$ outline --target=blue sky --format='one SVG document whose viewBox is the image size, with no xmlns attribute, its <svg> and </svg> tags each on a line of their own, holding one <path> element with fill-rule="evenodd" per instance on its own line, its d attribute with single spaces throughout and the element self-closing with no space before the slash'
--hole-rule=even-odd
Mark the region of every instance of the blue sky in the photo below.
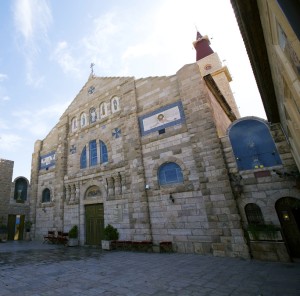
<svg viewBox="0 0 300 296">
<path fill-rule="evenodd" d="M 242 116 L 256 116 L 265 118 L 265 114 L 235 17 L 229 0 L 129 0 L 125 1 L 117 0 L 106 1 L 96 0 L 13 0 L 0 2 L 0 36 L 1 40 L 0 55 L 0 158 L 14 161 L 14 178 L 21 175 L 30 178 L 31 158 L 35 141 L 44 139 L 57 122 L 62 113 L 75 97 L 87 80 L 90 73 L 90 63 L 95 63 L 94 72 L 96 76 L 133 76 L 137 78 L 151 76 L 174 75 L 183 65 L 195 62 L 195 51 L 192 44 L 196 36 L 196 26 L 202 35 L 210 36 L 212 49 L 219 54 L 220 58 L 228 67 L 233 79 L 231 86 Z"/>
</svg>

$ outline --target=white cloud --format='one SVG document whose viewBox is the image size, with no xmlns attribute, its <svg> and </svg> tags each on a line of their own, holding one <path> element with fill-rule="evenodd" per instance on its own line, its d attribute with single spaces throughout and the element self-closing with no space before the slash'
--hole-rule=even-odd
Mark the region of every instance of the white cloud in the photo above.
<svg viewBox="0 0 300 296">
<path fill-rule="evenodd" d="M 12 99 L 8 96 L 3 96 L 0 100 L 3 101 L 8 101 Z"/>
<path fill-rule="evenodd" d="M 8 125 L 5 121 L 0 119 L 0 129 L 7 130 L 9 129 Z"/>
<path fill-rule="evenodd" d="M 35 137 L 45 137 L 46 135 L 57 122 L 57 119 L 62 115 L 62 111 L 66 109 L 70 102 L 62 104 L 54 104 L 38 110 L 34 114 L 29 110 L 15 111 L 11 114 L 17 118 L 16 127 L 19 130 L 25 130 L 32 134 Z"/>
<path fill-rule="evenodd" d="M 19 146 L 20 147 L 22 142 L 22 138 L 16 134 L 0 134 L 0 149 L 5 150 L 3 151 L 8 151 L 17 150 Z"/>
<path fill-rule="evenodd" d="M 52 55 L 52 59 L 57 61 L 57 62 L 62 68 L 65 74 L 66 73 L 70 73 L 76 76 L 80 76 L 80 69 L 78 63 L 77 63 L 75 58 L 73 58 L 71 50 L 69 47 L 68 43 L 65 41 L 63 41 L 58 43 L 54 52 Z"/>
<path fill-rule="evenodd" d="M 16 0 L 13 11 L 14 11 L 14 18 L 15 28 L 20 38 L 18 45 L 19 45 L 19 49 L 25 56 L 27 68 L 27 83 L 32 86 L 36 87 L 41 85 L 41 79 L 36 72 L 34 65 L 35 58 L 39 52 L 41 43 L 47 42 L 48 38 L 47 33 L 50 25 L 52 21 L 52 16 L 50 8 L 45 0 Z"/>
<path fill-rule="evenodd" d="M 118 24 L 117 25 L 118 19 L 115 13 L 108 13 L 93 20 L 93 28 L 92 32 L 81 40 L 80 45 L 83 49 L 85 53 L 84 56 L 84 61 L 88 60 L 94 63 L 99 67 L 106 69 L 110 67 L 111 63 L 113 62 L 113 58 L 111 49 L 115 46 L 114 42 L 116 42 L 115 37 L 119 29 Z"/>
<path fill-rule="evenodd" d="M 1 82 L 7 79 L 8 77 L 6 74 L 0 73 L 0 82 Z"/>
</svg>

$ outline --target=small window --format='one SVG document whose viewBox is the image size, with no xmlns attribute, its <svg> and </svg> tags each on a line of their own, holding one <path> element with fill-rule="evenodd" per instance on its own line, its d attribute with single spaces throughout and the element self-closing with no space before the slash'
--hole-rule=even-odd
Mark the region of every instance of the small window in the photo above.
<svg viewBox="0 0 300 296">
<path fill-rule="evenodd" d="M 108 162 L 108 155 L 107 148 L 104 142 L 100 140 L 99 142 L 100 144 L 100 163 L 104 163 Z"/>
<path fill-rule="evenodd" d="M 107 106 L 106 103 L 102 103 L 100 106 L 100 118 L 103 118 L 107 116 L 108 114 L 107 110 Z"/>
<path fill-rule="evenodd" d="M 91 166 L 97 165 L 97 145 L 96 140 L 92 140 L 94 141 L 90 141 L 89 146 L 90 163 L 90 167 Z"/>
<path fill-rule="evenodd" d="M 119 98 L 117 97 L 113 97 L 111 101 L 111 107 L 112 113 L 116 112 L 120 110 Z"/>
<path fill-rule="evenodd" d="M 264 219 L 261 210 L 259 206 L 253 203 L 250 203 L 245 206 L 245 212 L 247 219 L 248 223 L 253 225 L 253 224 L 257 225 L 258 224 L 264 224 Z"/>
<path fill-rule="evenodd" d="M 87 114 L 83 113 L 81 115 L 80 124 L 81 122 L 81 127 L 84 127 L 86 124 L 86 115 Z"/>
<path fill-rule="evenodd" d="M 173 163 L 166 163 L 160 166 L 159 170 L 158 171 L 158 177 L 160 185 L 173 184 L 179 183 L 183 183 L 183 178 L 182 171 L 179 165 L 175 163 L 171 162 Z"/>
<path fill-rule="evenodd" d="M 50 202 L 51 198 L 50 190 L 47 188 L 43 190 L 42 197 L 42 201 L 43 203 L 48 202 Z"/>
<path fill-rule="evenodd" d="M 87 158 L 86 147 L 84 147 L 81 154 L 80 161 L 80 168 L 82 169 L 87 167 Z"/>
<path fill-rule="evenodd" d="M 73 125 L 71 127 L 73 132 L 74 131 L 77 129 L 77 118 L 73 118 L 72 121 L 71 125 Z"/>
<path fill-rule="evenodd" d="M 14 199 L 18 202 L 24 202 L 27 198 L 27 183 L 26 179 L 22 178 L 20 178 L 16 180 L 15 185 Z"/>
<path fill-rule="evenodd" d="M 92 123 L 96 122 L 97 118 L 96 108 L 95 110 L 95 108 L 91 108 L 90 111 L 90 123 Z"/>
</svg>

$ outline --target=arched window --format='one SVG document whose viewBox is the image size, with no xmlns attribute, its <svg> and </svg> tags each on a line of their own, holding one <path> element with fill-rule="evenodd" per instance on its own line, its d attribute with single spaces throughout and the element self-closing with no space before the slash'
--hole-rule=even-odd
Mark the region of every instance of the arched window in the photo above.
<svg viewBox="0 0 300 296">
<path fill-rule="evenodd" d="M 107 148 L 104 142 L 100 140 L 99 142 L 100 146 L 100 163 L 104 163 L 108 162 L 108 155 Z"/>
<path fill-rule="evenodd" d="M 233 125 L 229 131 L 229 137 L 239 170 L 246 170 L 267 167 L 273 166 L 281 164 L 281 161 L 279 156 L 274 142 L 271 136 L 268 126 L 264 122 L 254 119 L 247 119 L 239 121 Z"/>
<path fill-rule="evenodd" d="M 81 127 L 84 127 L 86 124 L 86 115 L 87 114 L 83 113 L 81 115 L 80 121 Z"/>
<path fill-rule="evenodd" d="M 81 154 L 80 159 L 80 168 L 82 169 L 87 167 L 87 158 L 86 147 L 84 147 Z"/>
<path fill-rule="evenodd" d="M 158 177 L 160 185 L 170 184 L 181 183 L 183 182 L 183 178 L 182 171 L 179 165 L 175 163 L 171 162 L 170 163 L 166 163 L 160 166 L 158 172 Z"/>
<path fill-rule="evenodd" d="M 72 124 L 71 128 L 73 132 L 74 131 L 77 129 L 77 118 L 74 117 L 72 120 L 71 126 Z"/>
<path fill-rule="evenodd" d="M 253 203 L 250 203 L 245 206 L 245 213 L 247 218 L 248 224 L 264 224 L 264 220 L 263 215 L 259 206 Z"/>
<path fill-rule="evenodd" d="M 28 187 L 26 179 L 22 178 L 18 178 L 15 182 L 15 184 L 14 199 L 18 202 L 24 202 L 27 198 L 27 187 Z"/>
<path fill-rule="evenodd" d="M 100 103 L 100 118 L 103 118 L 107 116 L 108 114 L 107 107 L 106 103 L 102 103 L 101 105 Z"/>
<path fill-rule="evenodd" d="M 91 142 L 90 140 L 89 147 L 90 164 L 90 166 L 98 165 L 97 164 L 97 145 L 96 140 L 92 140 Z"/>
<path fill-rule="evenodd" d="M 51 197 L 50 190 L 47 188 L 46 187 L 43 191 L 42 196 L 42 203 L 46 202 L 50 202 L 51 201 Z"/>
<path fill-rule="evenodd" d="M 90 123 L 92 123 L 96 122 L 97 118 L 96 108 L 95 110 L 95 108 L 91 108 L 90 111 Z"/>
<path fill-rule="evenodd" d="M 116 96 L 112 98 L 111 103 L 111 111 L 112 113 L 116 112 L 120 110 L 120 105 L 119 98 Z"/>
</svg>

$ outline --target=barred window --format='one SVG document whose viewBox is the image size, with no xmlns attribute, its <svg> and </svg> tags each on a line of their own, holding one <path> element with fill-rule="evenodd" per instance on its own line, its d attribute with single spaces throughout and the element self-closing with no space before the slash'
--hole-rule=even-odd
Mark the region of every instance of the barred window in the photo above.
<svg viewBox="0 0 300 296">
<path fill-rule="evenodd" d="M 42 196 L 42 200 L 43 204 L 45 202 L 50 202 L 51 198 L 49 197 L 51 197 L 50 190 L 47 188 L 43 190 Z"/>
<path fill-rule="evenodd" d="M 245 213 L 249 224 L 264 224 L 264 220 L 263 215 L 259 206 L 253 203 L 250 203 L 245 206 Z"/>
</svg>

